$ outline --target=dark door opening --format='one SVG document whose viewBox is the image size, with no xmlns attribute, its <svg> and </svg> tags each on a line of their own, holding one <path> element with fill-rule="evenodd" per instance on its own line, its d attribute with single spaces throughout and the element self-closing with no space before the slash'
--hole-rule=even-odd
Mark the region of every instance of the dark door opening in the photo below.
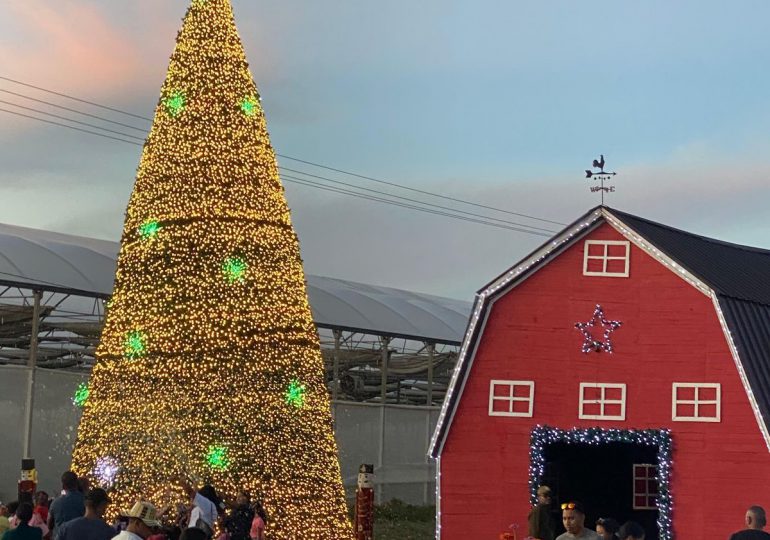
<svg viewBox="0 0 770 540">
<path fill-rule="evenodd" d="M 580 501 L 586 507 L 586 527 L 594 529 L 597 518 L 614 518 L 622 525 L 625 521 L 634 520 L 644 527 L 648 539 L 658 538 L 656 499 L 657 483 L 654 466 L 657 462 L 657 448 L 633 443 L 614 442 L 595 445 L 569 443 L 552 443 L 545 447 L 545 468 L 542 483 L 552 487 L 554 497 L 555 519 L 558 524 L 557 529 L 562 529 L 560 504 L 572 500 Z"/>
</svg>

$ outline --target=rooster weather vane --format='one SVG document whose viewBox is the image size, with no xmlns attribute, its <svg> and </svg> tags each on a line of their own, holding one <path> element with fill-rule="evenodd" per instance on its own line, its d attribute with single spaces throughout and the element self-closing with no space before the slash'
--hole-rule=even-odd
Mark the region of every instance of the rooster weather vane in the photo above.
<svg viewBox="0 0 770 540">
<path fill-rule="evenodd" d="M 609 179 L 617 174 L 616 172 L 604 171 L 605 161 L 603 154 L 602 153 L 599 160 L 594 159 L 592 165 L 594 169 L 599 169 L 599 171 L 585 170 L 587 180 L 593 178 L 600 180 L 600 185 L 590 187 L 590 191 L 592 192 L 601 191 L 601 204 L 604 205 L 604 196 L 605 192 L 615 192 L 615 186 L 605 186 L 604 181 Z"/>
</svg>

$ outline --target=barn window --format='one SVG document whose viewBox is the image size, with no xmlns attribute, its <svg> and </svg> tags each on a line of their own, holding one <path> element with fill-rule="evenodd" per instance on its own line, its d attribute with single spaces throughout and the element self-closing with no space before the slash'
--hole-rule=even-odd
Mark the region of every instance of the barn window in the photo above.
<svg viewBox="0 0 770 540">
<path fill-rule="evenodd" d="M 633 510 L 657 510 L 658 482 L 656 465 L 650 464 L 633 464 Z"/>
<path fill-rule="evenodd" d="M 687 422 L 721 422 L 721 385 L 717 383 L 672 383 L 672 420 Z"/>
<path fill-rule="evenodd" d="M 609 241 L 587 240 L 584 245 L 584 256 L 583 275 L 588 276 L 623 277 L 629 277 L 630 249 L 630 243 L 627 241 Z"/>
<path fill-rule="evenodd" d="M 489 408 L 489 416 L 532 417 L 533 413 L 534 391 L 534 381 L 490 380 Z"/>
<path fill-rule="evenodd" d="M 579 415 L 579 419 L 614 420 L 625 420 L 626 392 L 626 384 L 599 383 L 580 383 L 580 392 Z"/>
</svg>

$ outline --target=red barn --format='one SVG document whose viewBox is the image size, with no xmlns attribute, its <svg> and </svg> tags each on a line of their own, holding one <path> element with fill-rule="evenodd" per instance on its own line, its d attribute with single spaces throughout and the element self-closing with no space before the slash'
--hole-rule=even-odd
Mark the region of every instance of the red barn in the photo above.
<svg viewBox="0 0 770 540">
<path fill-rule="evenodd" d="M 443 540 L 496 539 L 514 523 L 520 524 L 519 538 L 526 536 L 526 518 L 540 482 L 553 487 L 556 503 L 575 498 L 586 505 L 589 528 L 599 516 L 638 520 L 647 529 L 647 539 L 723 539 L 742 526 L 745 509 L 751 504 L 770 505 L 770 251 L 705 238 L 602 206 L 589 212 L 478 292 L 456 370 L 439 417 L 430 452 L 437 461 L 437 535 Z"/>
</svg>

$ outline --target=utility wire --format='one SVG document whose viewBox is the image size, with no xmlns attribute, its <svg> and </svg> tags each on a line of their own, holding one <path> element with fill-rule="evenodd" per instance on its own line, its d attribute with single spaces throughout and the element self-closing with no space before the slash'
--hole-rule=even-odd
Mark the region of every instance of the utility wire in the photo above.
<svg viewBox="0 0 770 540">
<path fill-rule="evenodd" d="M 0 88 L 0 92 L 2 92 L 26 99 L 58 108 L 64 110 L 107 122 L 131 129 L 144 133 L 148 132 L 146 128 L 139 128 L 132 125 L 123 123 L 76 109 L 69 108 L 62 105 L 39 99 L 23 94 Z"/>
<path fill-rule="evenodd" d="M 310 181 L 289 175 L 281 175 L 282 180 L 288 182 L 315 188 L 336 193 L 344 194 L 360 198 L 407 208 L 428 213 L 481 224 L 534 235 L 546 237 L 550 237 L 551 234 L 513 227 L 458 215 L 429 209 L 368 195 L 333 187 L 326 186 Z"/>
<path fill-rule="evenodd" d="M 530 226 L 493 218 L 488 218 L 503 223 L 495 223 L 480 215 L 470 214 L 482 218 L 476 219 L 451 213 L 459 210 L 448 208 L 369 189 L 306 173 L 298 170 L 299 173 L 386 196 L 409 201 L 416 204 L 410 204 L 348 190 L 327 186 L 308 179 L 282 174 L 281 178 L 289 182 L 326 191 L 352 196 L 362 199 L 383 203 L 432 214 L 495 227 L 545 237 L 550 236 L 550 232 L 544 229 L 545 232 L 521 228 L 517 224 L 526 227 Z M 58 122 L 1 108 L 0 112 L 4 112 L 50 124 L 138 146 L 142 146 L 139 138 L 129 134 L 118 132 L 90 124 L 0 100 L 0 103 L 6 103 L 18 107 L 69 121 L 119 134 L 128 138 L 138 139 L 136 141 L 132 141 Z M 416 205 L 427 205 L 449 210 L 450 212 L 439 211 Z M 458 211 L 467 214 L 468 212 Z"/>
<path fill-rule="evenodd" d="M 0 75 L 0 79 L 48 93 L 97 107 L 103 109 L 122 114 L 139 119 L 146 120 L 152 122 L 151 118 L 144 117 L 139 115 L 101 104 L 75 97 L 67 94 L 54 91 L 13 79 Z"/>
<path fill-rule="evenodd" d="M 139 146 L 143 145 L 137 142 L 131 141 L 97 132 L 92 131 L 61 123 L 44 119 L 29 115 L 1 108 L 0 107 L 0 112 L 3 112 L 35 120 L 42 122 L 59 126 L 94 135 L 122 142 Z"/>
<path fill-rule="evenodd" d="M 282 154 L 276 153 L 276 156 L 300 163 L 378 183 L 384 184 L 418 193 L 473 206 L 543 222 L 562 226 L 564 223 L 490 206 L 419 189 L 404 185 L 340 169 Z M 69 99 L 140 119 L 149 122 L 153 122 L 151 118 L 83 99 L 67 94 L 51 90 L 0 75 L 0 79 Z M 125 125 L 109 119 L 98 117 L 105 121 Z M 126 126 L 132 129 L 142 130 L 133 126 Z"/>
<path fill-rule="evenodd" d="M 394 198 L 411 202 L 418 202 L 423 205 L 475 217 L 520 227 L 526 227 L 531 229 L 543 231 L 552 234 L 556 232 L 551 230 L 487 216 L 457 209 L 420 201 L 401 196 L 383 192 L 351 184 L 321 176 L 315 175 L 307 172 L 279 166 L 282 171 L 288 171 L 292 173 L 299 174 L 329 182 L 365 191 L 389 196 Z M 282 174 L 282 179 L 288 175 Z"/>
<path fill-rule="evenodd" d="M 90 127 L 126 137 L 133 138 L 140 140 L 144 140 L 138 137 L 118 131 L 110 129 L 93 124 L 76 120 L 63 116 L 58 115 L 50 112 L 21 105 L 0 99 L 0 103 L 33 112 L 74 123 L 80 125 Z"/>
</svg>

